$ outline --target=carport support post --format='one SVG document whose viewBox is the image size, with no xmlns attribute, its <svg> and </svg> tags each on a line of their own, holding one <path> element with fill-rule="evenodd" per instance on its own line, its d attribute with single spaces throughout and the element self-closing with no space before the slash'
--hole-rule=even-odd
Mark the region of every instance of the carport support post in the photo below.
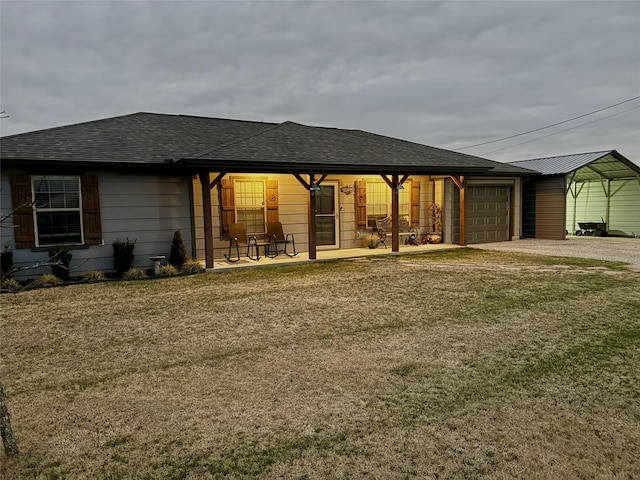
<svg viewBox="0 0 640 480">
<path fill-rule="evenodd" d="M 205 252 L 205 260 L 206 268 L 214 268 L 213 247 L 212 222 L 211 193 L 212 183 L 209 179 L 209 171 L 198 173 L 202 189 L 204 226 Z"/>
<path fill-rule="evenodd" d="M 309 250 L 308 254 L 310 259 L 316 259 L 316 191 L 314 190 L 315 184 L 315 175 L 310 173 L 309 178 L 309 219 L 308 238 Z"/>
</svg>

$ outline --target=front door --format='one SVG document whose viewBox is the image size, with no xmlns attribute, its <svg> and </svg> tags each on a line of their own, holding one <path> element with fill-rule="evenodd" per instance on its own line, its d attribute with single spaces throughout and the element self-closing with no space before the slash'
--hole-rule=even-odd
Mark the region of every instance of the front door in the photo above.
<svg viewBox="0 0 640 480">
<path fill-rule="evenodd" d="M 316 247 L 320 249 L 339 248 L 339 224 L 337 215 L 338 207 L 338 182 L 326 181 L 319 186 L 319 190 L 316 194 Z"/>
</svg>

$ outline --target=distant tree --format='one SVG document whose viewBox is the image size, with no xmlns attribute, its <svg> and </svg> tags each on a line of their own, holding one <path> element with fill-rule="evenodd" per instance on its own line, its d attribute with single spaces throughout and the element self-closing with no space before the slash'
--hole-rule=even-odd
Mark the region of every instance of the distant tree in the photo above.
<svg viewBox="0 0 640 480">
<path fill-rule="evenodd" d="M 169 264 L 170 264 L 180 270 L 184 264 L 188 259 L 182 235 L 180 230 L 176 230 L 174 234 L 171 248 L 169 260 Z"/>
</svg>

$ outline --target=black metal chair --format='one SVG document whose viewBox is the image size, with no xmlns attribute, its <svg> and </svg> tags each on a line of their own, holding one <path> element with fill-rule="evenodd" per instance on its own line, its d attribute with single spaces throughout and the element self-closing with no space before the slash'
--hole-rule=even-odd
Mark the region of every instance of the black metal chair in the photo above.
<svg viewBox="0 0 640 480">
<path fill-rule="evenodd" d="M 240 260 L 239 250 L 240 246 L 245 247 L 246 245 L 246 256 L 255 259 L 259 259 L 258 244 L 255 236 L 247 236 L 245 224 L 241 223 L 231 223 L 229 226 L 229 252 L 223 256 L 230 262 L 236 262 Z M 255 249 L 256 254 L 254 258 L 250 254 L 252 248 Z M 235 258 L 232 258 L 232 251 L 235 246 Z"/>
<path fill-rule="evenodd" d="M 267 222 L 267 235 L 269 239 L 269 242 L 275 245 L 274 251 L 276 256 L 278 252 L 278 245 L 283 243 L 284 247 L 281 251 L 290 257 L 296 256 L 298 253 L 295 246 L 295 240 L 293 234 L 284 235 L 282 224 L 281 222 Z M 288 253 L 288 245 L 291 244 L 293 249 L 293 253 Z"/>
</svg>

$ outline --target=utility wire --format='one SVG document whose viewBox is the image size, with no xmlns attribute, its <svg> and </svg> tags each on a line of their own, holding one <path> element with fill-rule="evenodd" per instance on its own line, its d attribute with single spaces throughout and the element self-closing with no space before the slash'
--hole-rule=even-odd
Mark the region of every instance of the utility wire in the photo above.
<svg viewBox="0 0 640 480">
<path fill-rule="evenodd" d="M 638 106 L 610 115 L 588 122 L 572 127 L 555 132 L 533 139 L 495 150 L 478 154 L 478 156 L 482 156 L 498 152 L 543 139 L 554 135 L 578 128 L 587 125 L 591 124 L 631 111 L 635 110 L 640 108 L 640 104 Z"/>
<path fill-rule="evenodd" d="M 556 126 L 591 115 L 632 101 L 640 98 L 640 96 L 637 96 L 618 103 L 581 115 L 574 117 L 570 119 L 566 120 L 528 131 L 512 135 L 498 139 L 494 140 L 471 145 L 459 148 L 453 151 L 458 151 L 489 144 L 494 143 L 513 138 L 536 132 Z"/>
</svg>

